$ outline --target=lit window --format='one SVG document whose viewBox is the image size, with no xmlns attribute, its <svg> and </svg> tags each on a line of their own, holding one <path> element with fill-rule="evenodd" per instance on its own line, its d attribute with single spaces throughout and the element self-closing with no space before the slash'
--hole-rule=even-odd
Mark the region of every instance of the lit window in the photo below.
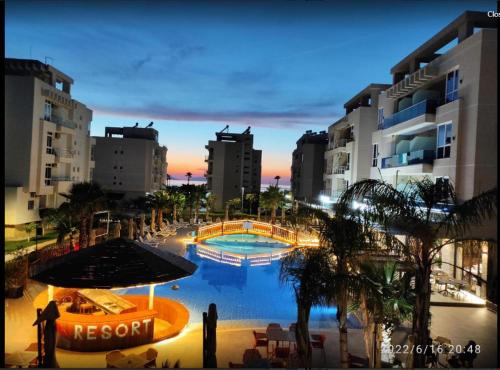
<svg viewBox="0 0 500 370">
<path fill-rule="evenodd" d="M 449 123 L 438 126 L 437 131 L 437 144 L 436 157 L 437 159 L 444 158 L 449 158 L 451 153 L 452 128 L 452 123 Z"/>
<path fill-rule="evenodd" d="M 33 210 L 34 208 L 34 200 L 29 200 L 28 203 L 28 210 Z"/>
<path fill-rule="evenodd" d="M 44 107 L 44 120 L 49 121 L 50 121 L 51 117 L 52 109 L 52 104 L 48 101 L 46 99 Z"/>
</svg>

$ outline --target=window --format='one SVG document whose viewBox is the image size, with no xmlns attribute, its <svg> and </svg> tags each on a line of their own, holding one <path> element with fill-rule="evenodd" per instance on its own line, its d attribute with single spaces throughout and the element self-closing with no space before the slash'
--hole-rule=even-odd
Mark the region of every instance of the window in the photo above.
<svg viewBox="0 0 500 370">
<path fill-rule="evenodd" d="M 378 154 L 379 156 L 378 148 L 378 144 L 373 144 L 372 161 L 372 167 L 377 167 L 378 165 Z"/>
<path fill-rule="evenodd" d="M 384 110 L 385 109 L 381 108 L 379 109 L 378 110 L 378 126 L 380 130 L 383 126 L 384 120 Z"/>
<path fill-rule="evenodd" d="M 446 83 L 446 92 L 445 101 L 446 103 L 451 102 L 457 99 L 458 97 L 458 74 L 459 70 L 457 69 L 447 74 Z"/>
<path fill-rule="evenodd" d="M 51 118 L 52 109 L 52 105 L 49 100 L 48 102 L 46 99 L 44 107 L 44 120 L 45 120 L 49 121 Z"/>
<path fill-rule="evenodd" d="M 47 154 L 54 154 L 53 152 L 52 143 L 53 137 L 53 133 L 51 132 L 47 132 L 47 136 L 46 145 L 47 146 L 46 151 Z"/>
<path fill-rule="evenodd" d="M 45 173 L 45 184 L 46 186 L 50 186 L 51 185 L 51 181 L 52 175 L 51 177 L 52 165 L 50 164 L 46 164 Z"/>
<path fill-rule="evenodd" d="M 449 178 L 447 177 L 437 177 L 436 180 L 436 187 L 438 191 L 439 195 L 439 198 L 445 198 L 447 193 L 448 193 L 447 190 L 449 186 Z"/>
<path fill-rule="evenodd" d="M 34 200 L 29 200 L 28 203 L 28 210 L 33 210 L 34 208 Z"/>
<path fill-rule="evenodd" d="M 350 170 L 350 153 L 347 153 L 347 159 L 345 169 L 346 171 Z"/>
<path fill-rule="evenodd" d="M 452 123 L 447 123 L 437 127 L 437 146 L 436 157 L 437 159 L 444 158 L 449 158 L 451 151 L 452 129 Z"/>
<path fill-rule="evenodd" d="M 94 159 L 95 153 L 95 145 L 92 145 L 91 147 L 90 160 L 92 161 L 96 160 Z"/>
</svg>

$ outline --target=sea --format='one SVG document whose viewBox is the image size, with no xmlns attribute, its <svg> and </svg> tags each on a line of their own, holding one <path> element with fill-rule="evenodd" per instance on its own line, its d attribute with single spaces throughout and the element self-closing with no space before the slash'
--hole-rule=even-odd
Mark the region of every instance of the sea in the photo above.
<svg viewBox="0 0 500 370">
<path fill-rule="evenodd" d="M 173 186 L 180 186 L 184 184 L 187 184 L 187 179 L 174 179 L 170 180 L 170 185 Z M 189 184 L 200 185 L 204 184 L 207 182 L 204 180 L 190 180 Z M 290 190 L 290 185 L 284 184 L 280 184 L 278 185 L 281 190 Z M 261 192 L 265 191 L 269 186 L 271 184 L 267 183 L 262 183 L 261 186 Z"/>
</svg>

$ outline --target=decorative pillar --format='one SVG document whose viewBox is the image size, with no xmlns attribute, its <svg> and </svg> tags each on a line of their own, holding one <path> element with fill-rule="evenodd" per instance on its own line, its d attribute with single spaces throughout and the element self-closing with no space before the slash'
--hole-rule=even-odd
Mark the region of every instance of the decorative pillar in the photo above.
<svg viewBox="0 0 500 370">
<path fill-rule="evenodd" d="M 140 216 L 140 235 L 143 239 L 144 237 L 145 220 L 145 215 L 143 212 Z"/>
<path fill-rule="evenodd" d="M 121 234 L 121 222 L 116 222 L 118 223 L 115 223 L 113 231 L 113 238 L 120 238 Z"/>
<path fill-rule="evenodd" d="M 95 229 L 92 229 L 89 234 L 89 241 L 88 246 L 94 246 L 96 243 L 96 233 Z"/>
<path fill-rule="evenodd" d="M 154 303 L 154 292 L 155 284 L 150 284 L 149 291 L 149 300 L 148 309 L 151 310 L 153 309 Z"/>
<path fill-rule="evenodd" d="M 132 240 L 134 239 L 133 226 L 133 219 L 131 218 L 129 218 L 128 225 L 128 239 Z"/>
</svg>

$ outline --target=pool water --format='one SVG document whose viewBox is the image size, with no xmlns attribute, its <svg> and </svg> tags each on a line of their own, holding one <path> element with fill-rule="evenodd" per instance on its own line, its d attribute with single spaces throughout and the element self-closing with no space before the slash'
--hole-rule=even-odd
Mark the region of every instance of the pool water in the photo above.
<svg viewBox="0 0 500 370">
<path fill-rule="evenodd" d="M 285 243 L 280 242 L 273 239 L 257 235 L 247 234 L 235 234 L 233 235 L 225 235 L 205 240 L 200 244 L 202 244 L 220 251 L 234 253 L 242 255 L 267 254 L 283 251 L 291 246 Z"/>
<path fill-rule="evenodd" d="M 266 265 L 254 266 L 247 264 L 235 266 L 204 258 L 196 253 L 197 245 L 189 245 L 185 257 L 199 266 L 196 272 L 189 277 L 155 287 L 155 295 L 177 300 L 184 304 L 190 312 L 190 323 L 202 322 L 202 312 L 207 311 L 209 303 L 216 303 L 219 320 L 258 320 L 266 324 L 270 322 L 277 322 L 287 326 L 296 320 L 297 313 L 295 297 L 291 286 L 280 284 L 279 280 L 280 260 L 272 261 Z M 310 319 L 310 328 L 327 328 L 336 326 L 336 307 L 314 307 L 311 312 Z M 239 236 L 231 235 L 222 239 L 222 245 L 233 250 L 251 247 L 249 240 L 255 240 L 256 248 L 276 248 L 271 246 L 262 247 L 259 243 L 282 244 L 271 239 L 261 237 L 251 238 L 247 235 Z M 122 289 L 121 294 L 148 294 L 148 287 Z M 179 285 L 179 290 L 173 290 L 172 285 Z M 359 325 L 353 321 L 352 325 Z"/>
</svg>

